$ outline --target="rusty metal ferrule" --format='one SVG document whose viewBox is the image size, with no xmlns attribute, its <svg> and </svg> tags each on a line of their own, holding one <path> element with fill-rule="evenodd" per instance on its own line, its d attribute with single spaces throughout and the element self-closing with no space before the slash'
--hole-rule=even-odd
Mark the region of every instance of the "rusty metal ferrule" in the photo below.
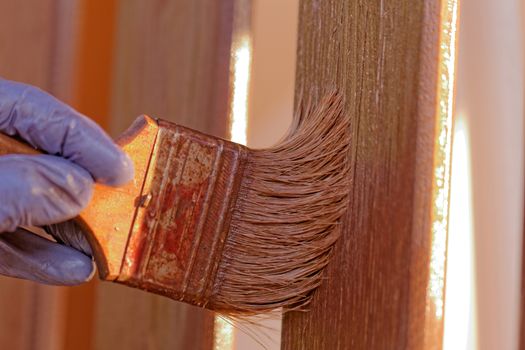
<svg viewBox="0 0 525 350">
<path fill-rule="evenodd" d="M 233 209 L 241 183 L 248 153 L 247 147 L 213 137 L 164 121 L 158 121 L 159 129 L 142 192 L 143 201 L 137 204 L 135 219 L 127 245 L 121 270 L 117 282 L 148 290 L 178 300 L 201 306 L 205 305 L 211 293 L 215 277 L 229 229 Z"/>
</svg>

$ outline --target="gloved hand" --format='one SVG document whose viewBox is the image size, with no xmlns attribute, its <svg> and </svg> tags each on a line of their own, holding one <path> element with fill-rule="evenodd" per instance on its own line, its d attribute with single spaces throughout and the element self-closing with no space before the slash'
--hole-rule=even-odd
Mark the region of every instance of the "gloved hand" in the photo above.
<svg viewBox="0 0 525 350">
<path fill-rule="evenodd" d="M 89 280 L 94 273 L 94 265 L 92 261 L 90 248 L 80 228 L 68 220 L 78 215 L 91 199 L 93 181 L 113 186 L 123 185 L 133 178 L 132 162 L 95 123 L 41 90 L 27 85 L 0 79 L 0 132 L 21 137 L 28 143 L 50 154 L 33 156 L 15 155 L 0 156 L 0 274 L 56 285 L 75 285 Z M 20 226 L 41 226 L 57 239 L 58 244 L 25 230 Z"/>
</svg>

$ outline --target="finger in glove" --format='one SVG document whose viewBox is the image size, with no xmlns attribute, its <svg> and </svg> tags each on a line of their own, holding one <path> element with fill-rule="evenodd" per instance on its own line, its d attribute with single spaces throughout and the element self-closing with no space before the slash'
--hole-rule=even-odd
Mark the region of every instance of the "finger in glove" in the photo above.
<svg viewBox="0 0 525 350">
<path fill-rule="evenodd" d="M 76 250 L 67 246 L 53 242 L 20 228 L 13 232 L 9 232 L 0 234 L 0 274 L 12 277 L 32 280 L 41 283 L 52 285 L 77 285 L 85 282 L 91 279 L 95 272 L 95 267 L 91 258 Z"/>
<path fill-rule="evenodd" d="M 11 155 L 0 157 L 0 232 L 13 231 L 20 226 L 42 226 L 68 220 L 78 215 L 81 210 L 86 206 L 91 198 L 93 181 L 89 173 L 82 168 L 60 157 L 45 155 L 32 156 Z"/>
<path fill-rule="evenodd" d="M 0 79 L 0 131 L 10 135 L 17 135 L 35 147 L 53 155 L 58 155 L 65 158 L 87 170 L 97 182 L 115 186 L 121 185 L 130 181 L 133 176 L 133 164 L 129 158 L 106 134 L 97 124 L 47 93 L 35 87 L 11 81 Z"/>
</svg>

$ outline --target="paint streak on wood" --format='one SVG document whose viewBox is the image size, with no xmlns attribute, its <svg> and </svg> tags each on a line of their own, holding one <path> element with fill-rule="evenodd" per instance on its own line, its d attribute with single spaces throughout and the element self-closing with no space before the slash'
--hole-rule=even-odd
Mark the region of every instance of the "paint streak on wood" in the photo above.
<svg viewBox="0 0 525 350">
<path fill-rule="evenodd" d="M 302 92 L 311 93 L 316 99 L 325 90 L 335 85 L 345 92 L 348 115 L 352 120 L 353 147 L 350 155 L 353 165 L 351 180 L 352 192 L 342 237 L 336 246 L 333 258 L 326 271 L 327 280 L 314 295 L 310 313 L 286 313 L 283 328 L 283 349 L 441 349 L 444 269 L 435 268 L 444 265 L 445 253 L 440 245 L 446 233 L 446 224 L 438 240 L 432 225 L 442 212 L 436 214 L 436 159 L 442 155 L 438 146 L 440 127 L 440 58 L 442 6 L 446 4 L 445 0 L 346 1 L 340 0 L 302 0 L 300 6 L 296 91 L 296 99 Z"/>
<path fill-rule="evenodd" d="M 173 121 L 218 136 L 227 136 L 228 116 L 230 46 L 232 36 L 233 0 L 220 1 L 208 0 L 145 1 L 131 0 L 119 5 L 118 12 L 111 120 L 112 131 L 117 135 L 130 125 L 136 116 L 145 113 L 152 116 Z M 122 348 L 132 349 L 211 349 L 213 344 L 213 314 L 197 308 L 177 303 L 165 298 L 118 286 L 105 284 L 99 286 L 96 310 L 95 350 Z"/>
</svg>

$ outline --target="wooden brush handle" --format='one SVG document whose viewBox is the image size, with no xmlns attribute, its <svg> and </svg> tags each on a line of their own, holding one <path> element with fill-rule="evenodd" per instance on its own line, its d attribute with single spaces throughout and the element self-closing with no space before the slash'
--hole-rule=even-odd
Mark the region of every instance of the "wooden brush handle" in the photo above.
<svg viewBox="0 0 525 350">
<path fill-rule="evenodd" d="M 34 155 L 42 153 L 33 148 L 25 143 L 19 141 L 14 138 L 0 133 L 0 155 L 17 154 Z"/>
<path fill-rule="evenodd" d="M 129 236 L 135 216 L 136 207 L 140 204 L 142 189 L 158 130 L 158 125 L 156 121 L 146 116 L 142 116 L 116 141 L 133 160 L 135 169 L 135 176 L 132 182 L 122 187 L 116 188 L 95 184 L 93 197 L 87 208 L 75 219 L 85 230 L 94 255 L 101 278 L 107 280 L 115 280 L 119 275 Z M 4 134 L 0 134 L 0 155 L 13 154 L 22 154 L 33 155 L 43 153 L 28 145 Z"/>
</svg>

